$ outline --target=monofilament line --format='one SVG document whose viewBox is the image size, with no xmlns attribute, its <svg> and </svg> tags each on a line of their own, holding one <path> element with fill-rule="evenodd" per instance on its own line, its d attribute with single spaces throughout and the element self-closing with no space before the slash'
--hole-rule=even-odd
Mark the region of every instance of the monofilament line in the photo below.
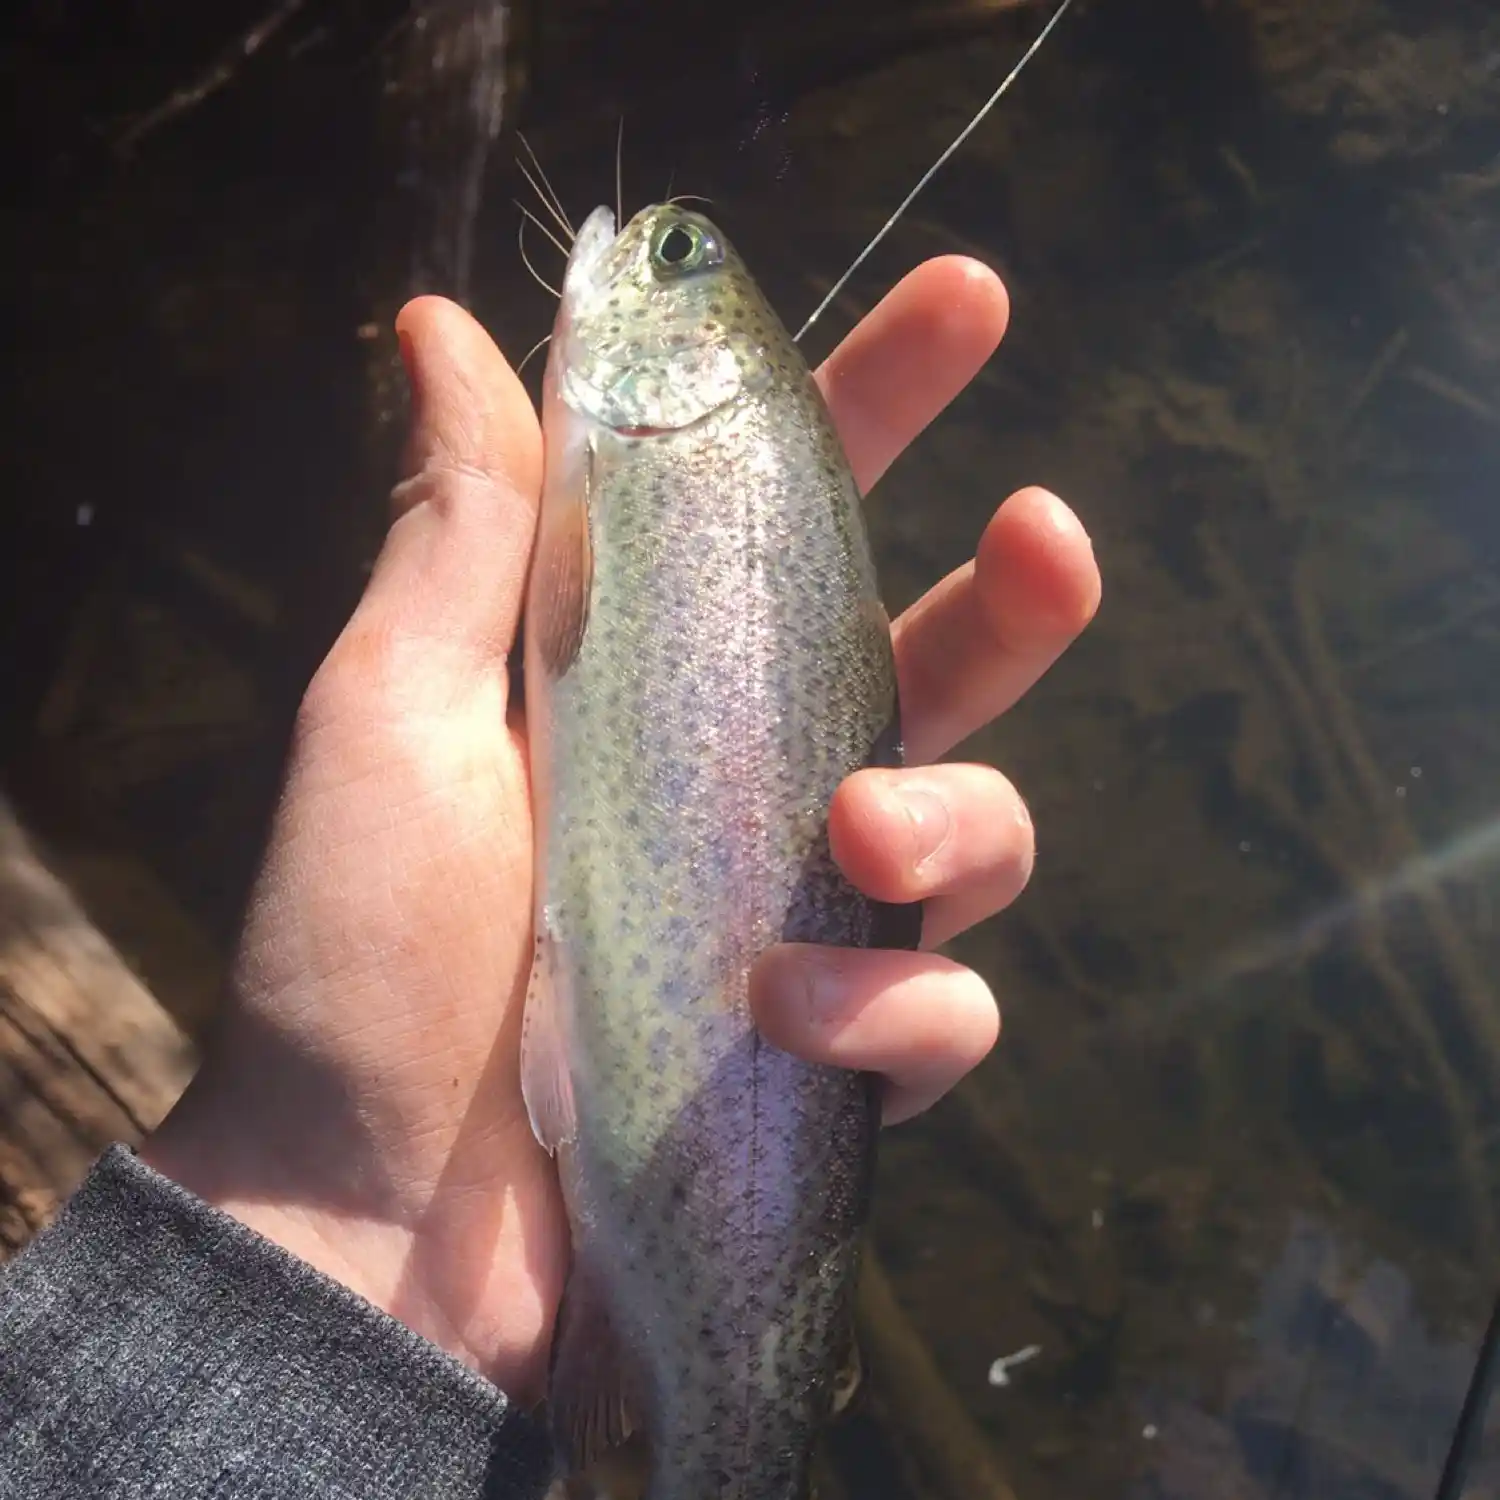
<svg viewBox="0 0 1500 1500">
<path fill-rule="evenodd" d="M 1010 88 L 1045 42 L 1071 5 L 1072 0 L 1063 0 L 1039 34 L 1008 75 L 964 129 L 925 173 L 883 226 L 869 242 L 814 310 L 794 338 L 799 342 L 834 300 L 862 264 L 899 220 L 926 186 L 963 144 Z"/>
</svg>

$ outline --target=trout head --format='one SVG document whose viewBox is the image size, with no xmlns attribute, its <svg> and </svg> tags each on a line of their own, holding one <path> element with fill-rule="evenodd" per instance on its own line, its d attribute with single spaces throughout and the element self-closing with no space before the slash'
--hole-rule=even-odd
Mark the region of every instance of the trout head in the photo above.
<svg viewBox="0 0 1500 1500">
<path fill-rule="evenodd" d="M 548 365 L 549 385 L 575 412 L 626 437 L 645 437 L 674 432 L 698 422 L 777 377 L 807 373 L 799 352 L 732 247 L 706 217 L 676 204 L 660 204 L 641 210 L 616 234 L 610 209 L 596 208 L 580 229 L 568 262 Z"/>
</svg>

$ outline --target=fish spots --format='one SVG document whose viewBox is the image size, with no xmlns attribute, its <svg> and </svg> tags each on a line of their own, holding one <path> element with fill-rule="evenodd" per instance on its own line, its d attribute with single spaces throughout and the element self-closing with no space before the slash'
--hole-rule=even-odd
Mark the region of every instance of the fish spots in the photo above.
<svg viewBox="0 0 1500 1500">
<path fill-rule="evenodd" d="M 675 1049 L 671 1032 L 666 1027 L 657 1027 L 651 1036 L 648 1053 L 651 1071 L 659 1076 L 671 1061 Z"/>
<path fill-rule="evenodd" d="M 559 739 L 545 900 L 567 911 L 568 962 L 588 1048 L 590 1136 L 578 1153 L 612 1291 L 670 1430 L 652 1433 L 672 1453 L 677 1493 L 743 1495 L 747 1470 L 767 1495 L 800 1495 L 802 1435 L 826 1401 L 844 1341 L 856 1227 L 863 1214 L 876 1100 L 860 1079 L 811 1073 L 787 1055 L 748 1045 L 742 984 L 750 955 L 786 927 L 819 941 L 863 940 L 871 929 L 868 904 L 839 877 L 821 832 L 832 790 L 864 758 L 890 711 L 889 636 L 872 628 L 866 605 L 872 581 L 853 482 L 804 364 L 738 262 L 642 297 L 626 241 L 583 329 L 640 425 L 667 426 L 655 418 L 697 384 L 717 395 L 688 429 L 627 442 L 605 438 L 589 635 L 554 700 Z"/>
<path fill-rule="evenodd" d="M 664 1217 L 669 1221 L 675 1220 L 688 1204 L 690 1195 L 687 1184 L 681 1178 L 673 1178 L 667 1185 L 667 1189 L 663 1202 Z"/>
</svg>

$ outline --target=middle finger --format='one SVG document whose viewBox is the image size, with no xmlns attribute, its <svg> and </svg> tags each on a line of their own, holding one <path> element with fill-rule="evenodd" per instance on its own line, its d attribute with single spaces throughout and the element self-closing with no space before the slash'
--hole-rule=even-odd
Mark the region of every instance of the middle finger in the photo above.
<svg viewBox="0 0 1500 1500">
<path fill-rule="evenodd" d="M 1075 515 L 1061 500 L 1042 489 L 1020 490 L 1002 505 L 986 527 L 974 559 L 943 579 L 894 623 L 893 640 L 901 692 L 902 720 L 908 764 L 931 762 L 1010 707 L 1072 643 L 1096 612 L 1100 599 L 1100 580 L 1089 537 Z"/>
</svg>

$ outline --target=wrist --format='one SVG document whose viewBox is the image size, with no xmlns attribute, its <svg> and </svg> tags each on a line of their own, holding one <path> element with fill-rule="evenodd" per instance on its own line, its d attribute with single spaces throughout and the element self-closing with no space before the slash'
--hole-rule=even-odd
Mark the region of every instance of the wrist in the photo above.
<svg viewBox="0 0 1500 1500">
<path fill-rule="evenodd" d="M 533 1216 L 517 1206 L 543 1202 L 556 1192 L 551 1164 L 527 1138 L 524 1151 L 497 1149 L 496 1160 L 516 1168 L 491 1191 L 412 1187 L 394 1203 L 384 1172 L 355 1165 L 370 1158 L 369 1147 L 335 1153 L 349 1168 L 335 1178 L 317 1164 L 330 1160 L 329 1147 L 277 1151 L 277 1131 L 259 1128 L 248 1114 L 225 1105 L 226 1090 L 204 1086 L 202 1076 L 137 1152 L 144 1163 L 489 1378 L 515 1400 L 529 1401 L 541 1395 L 550 1325 L 567 1260 L 567 1242 L 541 1244 L 528 1226 Z M 381 1179 L 382 1191 L 371 1191 L 371 1177 Z"/>
<path fill-rule="evenodd" d="M 222 1127 L 191 1090 L 160 1126 L 138 1146 L 138 1156 L 147 1166 L 373 1304 L 382 1307 L 371 1281 L 362 1271 L 370 1226 L 354 1226 L 322 1206 L 319 1196 L 277 1166 L 271 1153 L 250 1148 L 247 1138 L 254 1133 L 248 1126 L 239 1130 Z"/>
</svg>

